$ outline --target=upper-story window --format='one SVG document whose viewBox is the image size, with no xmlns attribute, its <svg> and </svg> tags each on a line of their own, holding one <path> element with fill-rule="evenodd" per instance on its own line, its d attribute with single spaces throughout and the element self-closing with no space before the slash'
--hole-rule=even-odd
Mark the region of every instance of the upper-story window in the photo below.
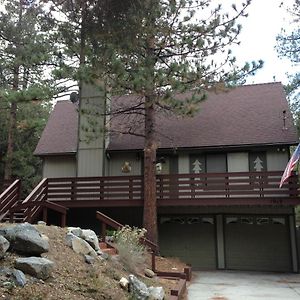
<svg viewBox="0 0 300 300">
<path fill-rule="evenodd" d="M 249 155 L 249 168 L 250 172 L 263 172 L 267 171 L 267 162 L 266 153 L 264 152 L 250 152 Z"/>
</svg>

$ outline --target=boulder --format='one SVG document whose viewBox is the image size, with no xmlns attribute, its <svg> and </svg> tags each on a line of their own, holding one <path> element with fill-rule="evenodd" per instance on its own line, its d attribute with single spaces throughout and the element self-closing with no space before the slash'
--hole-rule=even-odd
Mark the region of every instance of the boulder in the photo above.
<svg viewBox="0 0 300 300">
<path fill-rule="evenodd" d="M 48 252 L 49 248 L 49 244 L 47 240 L 43 238 L 37 229 L 32 225 L 28 223 L 24 223 L 14 226 L 0 229 L 0 235 L 3 235 L 10 243 L 11 248 L 15 251 L 21 253 L 29 255 L 39 255 L 43 253 Z"/>
<path fill-rule="evenodd" d="M 93 264 L 95 262 L 95 258 L 89 255 L 84 255 L 85 262 L 88 264 Z"/>
<path fill-rule="evenodd" d="M 129 277 L 129 288 L 133 299 L 140 300 L 144 300 L 148 299 L 149 295 L 150 295 L 147 287 L 143 282 L 137 279 L 135 275 L 130 274 Z"/>
<path fill-rule="evenodd" d="M 144 272 L 147 277 L 152 278 L 156 275 L 153 271 L 149 269 L 145 269 Z"/>
<path fill-rule="evenodd" d="M 23 287 L 26 283 L 26 278 L 23 272 L 19 270 L 5 267 L 0 269 L 0 283 L 2 286 L 9 282 L 10 284 Z"/>
<path fill-rule="evenodd" d="M 154 287 L 150 286 L 148 289 L 150 296 L 149 295 L 149 300 L 163 300 L 165 296 L 165 293 L 162 287 Z"/>
<path fill-rule="evenodd" d="M 15 261 L 15 267 L 20 270 L 27 274 L 31 275 L 37 278 L 45 280 L 45 279 L 50 278 L 49 277 L 54 266 L 53 262 L 47 259 L 38 257 L 29 257 L 25 258 L 20 258 Z"/>
<path fill-rule="evenodd" d="M 42 221 L 38 221 L 37 224 L 40 225 L 46 226 L 47 225 L 46 222 Z"/>
<path fill-rule="evenodd" d="M 18 286 L 24 287 L 27 282 L 26 279 L 25 274 L 20 270 L 14 269 L 12 275 L 13 275 L 15 284 Z"/>
<path fill-rule="evenodd" d="M 9 241 L 4 237 L 1 234 L 0 236 L 0 259 L 4 257 L 4 255 L 8 249 L 9 249 L 10 245 Z"/>
<path fill-rule="evenodd" d="M 129 283 L 128 279 L 124 277 L 122 277 L 119 282 L 120 286 L 125 290 L 128 291 Z"/>
<path fill-rule="evenodd" d="M 94 250 L 99 251 L 100 251 L 99 242 L 98 238 L 94 231 L 89 229 L 83 229 L 80 237 L 90 244 L 93 248 Z"/>
<path fill-rule="evenodd" d="M 76 253 L 84 255 L 89 255 L 96 258 L 98 256 L 94 249 L 84 240 L 71 233 L 68 233 L 66 237 L 66 244 L 73 249 Z"/>
<path fill-rule="evenodd" d="M 72 233 L 74 235 L 78 237 L 81 237 L 82 233 L 82 229 L 79 227 L 69 227 L 67 228 L 68 232 L 68 233 Z"/>
</svg>

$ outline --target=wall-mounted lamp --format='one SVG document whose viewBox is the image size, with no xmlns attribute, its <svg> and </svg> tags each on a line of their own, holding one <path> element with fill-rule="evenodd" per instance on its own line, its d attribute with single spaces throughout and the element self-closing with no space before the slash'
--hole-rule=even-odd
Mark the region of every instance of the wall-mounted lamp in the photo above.
<svg viewBox="0 0 300 300">
<path fill-rule="evenodd" d="M 130 173 L 132 168 L 130 162 L 126 161 L 125 161 L 121 169 L 122 171 L 122 173 Z"/>
</svg>

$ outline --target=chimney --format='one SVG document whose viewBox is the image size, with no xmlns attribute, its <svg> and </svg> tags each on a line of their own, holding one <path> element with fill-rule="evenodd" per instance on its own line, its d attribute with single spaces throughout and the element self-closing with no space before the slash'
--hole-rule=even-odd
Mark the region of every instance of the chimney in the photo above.
<svg viewBox="0 0 300 300">
<path fill-rule="evenodd" d="M 105 126 L 106 118 L 105 114 L 106 108 L 106 94 L 104 85 L 89 85 L 83 83 L 80 96 L 79 109 L 78 143 L 77 150 L 77 177 L 102 176 L 104 175 L 105 136 Z"/>
</svg>

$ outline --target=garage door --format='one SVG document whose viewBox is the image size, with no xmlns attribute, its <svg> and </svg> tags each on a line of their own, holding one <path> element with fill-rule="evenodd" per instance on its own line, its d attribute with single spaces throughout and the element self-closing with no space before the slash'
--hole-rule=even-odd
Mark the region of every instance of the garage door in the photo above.
<svg viewBox="0 0 300 300">
<path fill-rule="evenodd" d="M 211 216 L 165 216 L 160 218 L 159 227 L 159 242 L 161 254 L 162 256 L 177 257 L 187 263 L 191 264 L 194 269 L 216 269 L 216 255 L 215 232 L 215 218 Z"/>
<path fill-rule="evenodd" d="M 287 272 L 292 271 L 291 252 L 290 248 L 289 229 L 288 218 L 285 216 L 278 216 L 274 217 L 266 216 L 225 216 L 225 260 L 227 269 L 246 270 L 269 271 L 280 271 Z"/>
</svg>

